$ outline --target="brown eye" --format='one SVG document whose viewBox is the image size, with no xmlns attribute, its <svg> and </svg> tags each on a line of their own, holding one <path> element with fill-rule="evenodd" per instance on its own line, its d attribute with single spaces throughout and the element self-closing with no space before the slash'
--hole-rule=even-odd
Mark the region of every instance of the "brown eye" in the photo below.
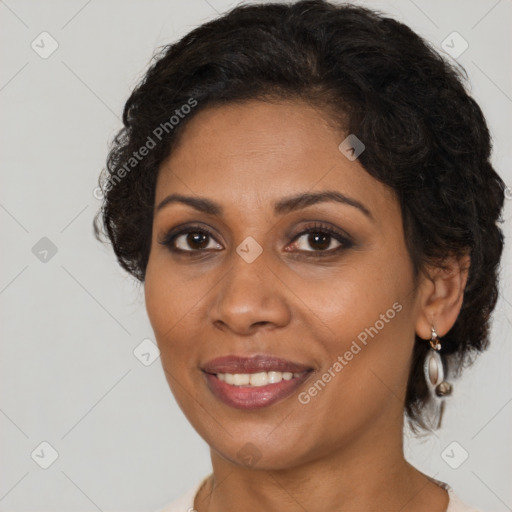
<svg viewBox="0 0 512 512">
<path fill-rule="evenodd" d="M 354 245 L 347 235 L 340 233 L 329 227 L 321 224 L 315 224 L 309 227 L 294 238 L 293 247 L 300 252 L 309 253 L 310 256 L 327 256 L 332 255 L 340 250 L 346 249 Z"/>
<path fill-rule="evenodd" d="M 189 253 L 213 250 L 219 250 L 223 248 L 215 240 L 209 231 L 196 227 L 189 227 L 176 232 L 173 230 L 167 234 L 164 240 L 160 243 L 168 247 L 173 252 L 189 252 Z"/>
<path fill-rule="evenodd" d="M 327 233 L 318 232 L 316 233 L 311 232 L 303 235 L 298 238 L 296 243 L 298 246 L 299 250 L 303 250 L 308 251 L 308 246 L 314 250 L 312 251 L 325 251 L 329 249 L 335 249 L 342 244 L 334 239 L 333 236 Z M 333 242 L 339 244 L 332 247 Z M 299 240 L 304 239 L 302 243 Z"/>
<path fill-rule="evenodd" d="M 203 249 L 207 248 L 208 244 L 209 235 L 202 233 L 196 233 L 192 232 L 181 236 L 176 239 L 177 240 L 184 236 L 185 238 L 184 242 L 185 246 L 191 247 L 193 249 Z M 183 246 L 178 248 L 184 250 Z"/>
</svg>

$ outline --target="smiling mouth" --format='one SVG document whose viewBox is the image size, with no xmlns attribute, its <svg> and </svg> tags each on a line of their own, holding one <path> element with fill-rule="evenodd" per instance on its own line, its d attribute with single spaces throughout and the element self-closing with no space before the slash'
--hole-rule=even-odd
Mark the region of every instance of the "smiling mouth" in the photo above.
<svg viewBox="0 0 512 512">
<path fill-rule="evenodd" d="M 314 370 L 309 366 L 271 355 L 257 354 L 249 357 L 245 356 L 229 355 L 210 360 L 200 368 L 205 376 L 208 388 L 215 397 L 225 404 L 236 409 L 255 409 L 269 406 L 290 396 L 307 380 Z"/>
<path fill-rule="evenodd" d="M 302 372 L 284 372 L 274 371 L 238 374 L 224 373 L 214 374 L 204 373 L 209 391 L 219 400 L 232 408 L 248 410 L 265 408 L 282 401 L 295 393 L 312 374 L 314 370 L 306 370 Z"/>
<path fill-rule="evenodd" d="M 268 371 L 253 373 L 221 373 L 213 374 L 221 381 L 229 385 L 237 387 L 262 387 L 271 384 L 277 384 L 283 381 L 289 381 L 293 379 L 300 379 L 310 370 L 306 370 L 302 372 L 292 372 Z"/>
</svg>

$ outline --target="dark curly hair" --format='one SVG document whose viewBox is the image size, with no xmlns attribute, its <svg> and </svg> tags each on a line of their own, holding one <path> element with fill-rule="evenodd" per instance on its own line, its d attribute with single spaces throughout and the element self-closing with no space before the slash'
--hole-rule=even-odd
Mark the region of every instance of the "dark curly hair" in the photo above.
<svg viewBox="0 0 512 512">
<path fill-rule="evenodd" d="M 253 99 L 303 100 L 323 109 L 343 133 L 355 134 L 367 147 L 358 159 L 369 174 L 394 189 L 401 207 L 406 241 L 416 276 L 430 264 L 441 265 L 444 257 L 470 254 L 471 262 L 462 307 L 456 323 L 443 339 L 443 356 L 450 372 L 457 374 L 488 346 L 490 316 L 498 298 L 498 271 L 504 240 L 499 225 L 505 186 L 490 162 L 491 140 L 482 110 L 464 88 L 465 70 L 451 65 L 407 26 L 376 11 L 349 4 L 337 5 L 321 0 L 305 0 L 290 4 L 243 5 L 197 28 L 176 43 L 162 47 L 142 80 L 130 96 L 123 111 L 123 125 L 112 143 L 106 166 L 99 179 L 105 200 L 93 223 L 96 236 L 100 241 L 102 227 L 111 242 L 121 267 L 143 283 L 151 244 L 156 179 L 161 163 L 167 158 L 188 120 L 207 106 Z M 404 408 L 413 429 L 427 428 L 422 413 L 430 398 L 421 367 L 429 345 L 418 338 L 414 348 Z"/>
</svg>

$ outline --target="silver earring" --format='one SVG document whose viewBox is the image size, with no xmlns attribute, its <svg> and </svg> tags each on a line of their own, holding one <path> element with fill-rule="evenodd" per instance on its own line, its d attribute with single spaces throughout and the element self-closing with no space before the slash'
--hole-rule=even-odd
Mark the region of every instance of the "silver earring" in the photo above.
<svg viewBox="0 0 512 512">
<path fill-rule="evenodd" d="M 434 327 L 431 327 L 431 338 L 429 342 L 431 347 L 426 356 L 424 363 L 424 369 L 425 379 L 433 401 L 438 402 L 439 410 L 438 417 L 436 423 L 436 429 L 440 428 L 445 405 L 444 401 L 444 397 L 450 395 L 452 391 L 452 387 L 450 383 L 444 380 L 445 374 L 443 362 L 439 353 L 441 346 L 438 336 Z"/>
</svg>

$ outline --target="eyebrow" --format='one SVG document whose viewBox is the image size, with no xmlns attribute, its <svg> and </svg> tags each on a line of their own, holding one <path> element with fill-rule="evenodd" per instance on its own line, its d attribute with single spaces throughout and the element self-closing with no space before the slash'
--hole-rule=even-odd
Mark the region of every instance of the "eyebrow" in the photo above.
<svg viewBox="0 0 512 512">
<path fill-rule="evenodd" d="M 353 207 L 357 209 L 370 219 L 375 220 L 369 209 L 360 202 L 337 191 L 328 191 L 330 190 L 316 193 L 304 193 L 284 198 L 274 203 L 274 214 L 281 215 L 313 205 L 323 202 L 336 202 Z M 223 209 L 219 204 L 209 199 L 202 197 L 185 196 L 180 194 L 171 194 L 162 200 L 156 208 L 157 212 L 170 204 L 177 203 L 181 203 L 189 206 L 203 213 L 215 215 L 222 215 Z"/>
</svg>

